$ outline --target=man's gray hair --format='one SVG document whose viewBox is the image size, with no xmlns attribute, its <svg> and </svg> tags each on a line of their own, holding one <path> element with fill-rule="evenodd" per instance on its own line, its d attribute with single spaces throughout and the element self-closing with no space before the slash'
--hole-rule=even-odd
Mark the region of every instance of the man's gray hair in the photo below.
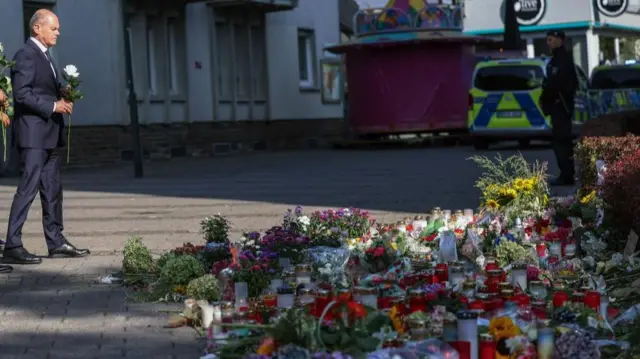
<svg viewBox="0 0 640 359">
<path fill-rule="evenodd" d="M 34 34 L 33 28 L 34 29 L 35 24 L 40 24 L 46 16 L 47 14 L 44 12 L 39 10 L 34 13 L 30 19 L 29 24 L 29 28 L 32 35 Z"/>
</svg>

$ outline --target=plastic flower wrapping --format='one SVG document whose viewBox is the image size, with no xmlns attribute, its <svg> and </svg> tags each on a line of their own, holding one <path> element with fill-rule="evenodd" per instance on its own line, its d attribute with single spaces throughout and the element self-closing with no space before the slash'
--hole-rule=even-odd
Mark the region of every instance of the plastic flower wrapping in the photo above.
<svg viewBox="0 0 640 359">
<path fill-rule="evenodd" d="M 347 278 L 346 267 L 349 261 L 351 253 L 349 249 L 344 247 L 339 248 L 322 246 L 308 248 L 308 253 L 317 271 L 320 280 L 328 281 L 332 283 L 347 283 Z"/>
<path fill-rule="evenodd" d="M 404 348 L 398 349 L 384 349 L 371 353 L 367 357 L 367 359 L 460 359 L 458 352 L 450 345 L 442 341 L 435 339 L 423 340 L 425 341 L 407 343 Z"/>
</svg>

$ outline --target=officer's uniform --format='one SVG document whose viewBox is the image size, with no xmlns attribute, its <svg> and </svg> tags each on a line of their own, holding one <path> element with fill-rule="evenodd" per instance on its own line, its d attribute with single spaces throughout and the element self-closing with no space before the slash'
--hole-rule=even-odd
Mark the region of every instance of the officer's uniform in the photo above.
<svg viewBox="0 0 640 359">
<path fill-rule="evenodd" d="M 578 85 L 578 81 L 572 56 L 563 46 L 553 50 L 553 56 L 547 66 L 547 76 L 543 85 L 543 90 L 540 100 L 542 109 L 545 115 L 550 115 L 552 124 L 552 146 L 560 171 L 560 175 L 557 179 L 558 184 L 574 184 L 574 172 L 572 126 L 572 118 L 574 110 L 574 98 Z M 555 36 L 564 40 L 565 36 L 562 31 L 548 32 L 548 36 Z"/>
</svg>

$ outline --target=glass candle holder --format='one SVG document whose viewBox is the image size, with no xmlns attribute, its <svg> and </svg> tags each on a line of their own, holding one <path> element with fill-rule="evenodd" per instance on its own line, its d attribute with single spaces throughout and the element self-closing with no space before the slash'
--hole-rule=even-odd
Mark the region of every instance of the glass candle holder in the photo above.
<svg viewBox="0 0 640 359">
<path fill-rule="evenodd" d="M 269 292 L 262 295 L 262 301 L 263 305 L 267 308 L 276 308 L 277 306 L 277 298 L 278 298 L 276 293 Z"/>
<path fill-rule="evenodd" d="M 248 297 L 248 283 L 244 282 L 237 282 L 235 283 L 234 284 L 234 289 L 235 299 L 236 303 L 237 303 L 242 300 L 246 300 Z"/>
<path fill-rule="evenodd" d="M 574 243 L 569 243 L 565 245 L 564 252 L 566 257 L 574 257 L 576 254 L 576 244 Z"/>
<path fill-rule="evenodd" d="M 420 216 L 416 216 L 416 217 L 413 222 L 414 231 L 415 230 L 421 232 L 422 232 L 422 230 L 426 228 L 428 224 L 427 220 L 424 217 Z"/>
<path fill-rule="evenodd" d="M 412 341 L 419 341 L 423 340 L 427 338 L 427 324 L 423 319 L 412 318 L 407 321 L 407 325 L 409 330 L 410 336 Z"/>
<path fill-rule="evenodd" d="M 584 304 L 588 307 L 598 312 L 601 304 L 601 296 L 599 292 L 595 291 L 588 291 L 585 293 L 584 300 Z"/>
<path fill-rule="evenodd" d="M 353 298 L 353 294 L 351 290 L 346 288 L 342 288 L 337 291 L 337 300 L 340 302 L 348 302 L 352 300 Z"/>
<path fill-rule="evenodd" d="M 295 272 L 297 285 L 306 284 L 310 284 L 311 282 L 311 266 L 307 264 L 297 264 Z"/>
<path fill-rule="evenodd" d="M 551 241 L 553 242 L 549 242 L 548 249 L 549 247 L 549 254 L 552 255 L 560 257 L 562 254 L 562 246 L 561 242 L 557 241 Z"/>
<path fill-rule="evenodd" d="M 413 289 L 408 291 L 408 304 L 410 313 L 419 312 L 417 311 L 427 312 L 427 294 L 424 290 L 418 289 Z"/>
<path fill-rule="evenodd" d="M 457 318 L 457 325 L 458 341 L 462 341 L 469 342 L 471 348 L 470 352 L 471 354 L 470 359 L 478 359 L 479 350 L 478 321 L 478 314 L 474 312 L 470 311 L 461 311 L 456 314 Z"/>
<path fill-rule="evenodd" d="M 581 292 L 576 292 L 572 293 L 572 301 L 574 304 L 579 306 L 584 305 L 585 293 Z"/>
<path fill-rule="evenodd" d="M 488 274 L 488 278 L 486 279 L 485 284 L 487 287 L 489 292 L 492 293 L 498 293 L 499 291 L 499 285 L 501 282 L 502 271 L 499 269 L 495 269 L 493 270 L 489 270 L 487 274 Z"/>
<path fill-rule="evenodd" d="M 458 336 L 457 331 L 457 320 L 454 318 L 446 318 L 443 323 L 443 340 L 446 342 L 452 341 L 456 341 Z"/>
<path fill-rule="evenodd" d="M 356 301 L 366 306 L 373 308 L 377 310 L 378 308 L 378 291 L 376 288 L 360 287 L 356 287 L 354 290 L 354 297 Z"/>
<path fill-rule="evenodd" d="M 547 303 L 543 300 L 537 300 L 532 303 L 532 312 L 539 320 L 543 320 L 547 319 L 548 316 L 547 311 Z"/>
<path fill-rule="evenodd" d="M 332 296 L 330 291 L 321 289 L 316 291 L 315 296 L 316 296 L 315 301 L 315 302 L 316 313 L 319 317 L 325 309 L 332 300 Z"/>
<path fill-rule="evenodd" d="M 538 298 L 546 298 L 547 296 L 547 290 L 542 281 L 532 281 L 528 283 L 529 291 L 533 297 Z"/>
<path fill-rule="evenodd" d="M 555 291 L 553 295 L 552 301 L 555 308 L 559 308 L 563 306 L 566 301 L 567 303 L 570 299 L 569 296 L 567 292 L 563 290 L 558 290 L 560 291 Z"/>
<path fill-rule="evenodd" d="M 456 286 L 462 283 L 465 279 L 464 270 L 462 266 L 457 264 L 456 264 L 449 267 L 450 269 L 450 273 L 449 280 L 452 286 Z"/>
<path fill-rule="evenodd" d="M 476 283 L 472 281 L 467 281 L 463 283 L 462 288 L 462 294 L 466 297 L 470 299 L 474 297 L 476 288 Z"/>
<path fill-rule="evenodd" d="M 509 282 L 500 282 L 498 285 L 499 290 L 500 292 L 503 290 L 513 290 L 513 287 L 511 283 Z"/>
<path fill-rule="evenodd" d="M 523 291 L 526 291 L 528 283 L 527 278 L 527 265 L 522 263 L 512 265 L 512 284 L 514 288 L 519 288 Z"/>
<path fill-rule="evenodd" d="M 278 295 L 277 300 L 278 308 L 292 308 L 294 305 L 294 289 L 290 287 L 282 287 L 277 290 Z"/>
<path fill-rule="evenodd" d="M 545 243 L 543 242 L 538 242 L 536 245 L 536 251 L 539 258 L 543 258 L 547 256 L 547 247 Z"/>
<path fill-rule="evenodd" d="M 479 359 L 494 359 L 497 351 L 497 344 L 491 335 L 486 333 L 480 335 L 479 352 Z"/>
<path fill-rule="evenodd" d="M 221 313 L 221 321 L 224 323 L 232 323 L 233 321 L 233 317 L 235 310 L 235 306 L 234 302 L 226 301 L 221 303 L 220 307 Z"/>
<path fill-rule="evenodd" d="M 278 290 L 276 289 L 283 287 L 283 280 L 281 279 L 272 279 L 271 281 L 270 288 L 275 292 Z"/>
<path fill-rule="evenodd" d="M 503 289 L 501 292 L 501 296 L 504 301 L 512 301 L 514 296 L 514 291 L 511 289 Z"/>
</svg>

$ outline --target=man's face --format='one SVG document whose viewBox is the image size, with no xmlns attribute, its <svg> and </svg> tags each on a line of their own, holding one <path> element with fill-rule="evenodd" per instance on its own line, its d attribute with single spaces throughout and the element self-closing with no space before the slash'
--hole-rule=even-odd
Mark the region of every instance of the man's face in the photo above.
<svg viewBox="0 0 640 359">
<path fill-rule="evenodd" d="M 57 43 L 57 38 L 60 34 L 59 29 L 59 22 L 57 16 L 51 14 L 44 17 L 42 21 L 34 25 L 34 31 L 38 38 L 44 45 L 48 47 L 54 47 Z"/>
<path fill-rule="evenodd" d="M 563 42 L 563 40 L 558 37 L 554 36 L 547 36 L 546 41 L 548 46 L 550 50 L 553 50 L 562 46 Z"/>
</svg>

